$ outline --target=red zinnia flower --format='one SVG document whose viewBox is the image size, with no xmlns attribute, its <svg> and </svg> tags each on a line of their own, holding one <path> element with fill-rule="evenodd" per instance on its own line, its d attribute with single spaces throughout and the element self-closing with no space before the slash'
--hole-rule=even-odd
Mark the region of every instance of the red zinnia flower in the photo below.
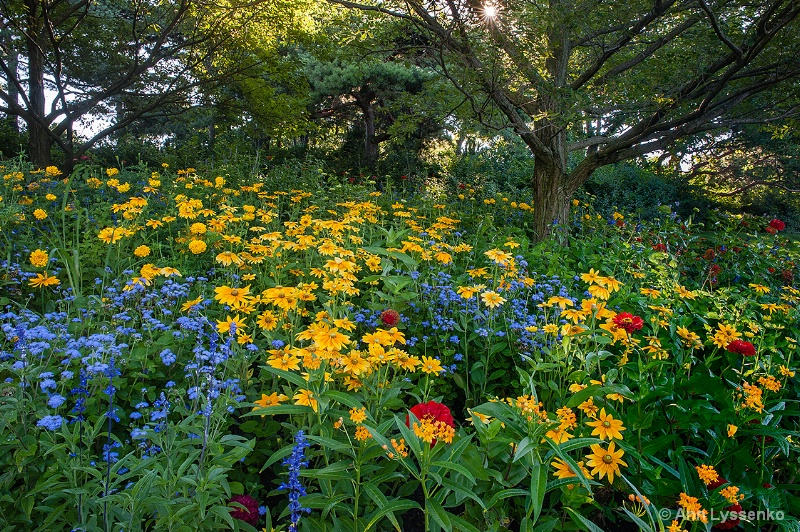
<svg viewBox="0 0 800 532">
<path fill-rule="evenodd" d="M 667 249 L 666 245 L 662 243 L 660 243 L 653 245 L 652 248 L 655 251 L 661 252 L 665 252 L 668 250 Z"/>
<path fill-rule="evenodd" d="M 781 231 L 785 229 L 785 223 L 779 219 L 773 219 L 769 222 L 769 226 L 777 231 Z"/>
<path fill-rule="evenodd" d="M 426 420 L 432 422 L 441 422 L 455 429 L 455 424 L 450 409 L 444 404 L 433 401 L 419 404 L 411 408 L 410 412 L 414 414 L 417 419 L 421 421 Z M 410 416 L 406 417 L 406 425 L 410 427 Z M 431 449 L 437 443 L 435 438 L 431 443 Z"/>
<path fill-rule="evenodd" d="M 231 516 L 235 518 L 243 521 L 253 526 L 255 526 L 259 519 L 258 506 L 258 502 L 252 497 L 248 495 L 234 495 L 231 499 L 231 503 L 237 503 L 242 505 L 245 509 L 237 508 L 232 509 Z"/>
<path fill-rule="evenodd" d="M 613 320 L 613 323 L 619 328 L 624 329 L 627 333 L 632 334 L 634 331 L 643 329 L 643 321 L 641 317 L 632 315 L 631 313 L 623 312 L 618 314 Z"/>
<path fill-rule="evenodd" d="M 755 356 L 756 352 L 755 348 L 753 344 L 749 342 L 741 340 L 735 340 L 730 342 L 726 348 L 726 350 L 732 353 L 736 353 L 745 356 Z"/>
<path fill-rule="evenodd" d="M 449 407 L 441 403 L 434 401 L 429 401 L 429 402 L 419 404 L 411 408 L 410 412 L 414 414 L 418 420 L 423 420 L 427 419 L 431 421 L 439 421 L 443 422 L 451 427 L 455 428 L 455 424 Z M 407 416 L 406 425 L 410 427 L 410 421 L 409 416 Z"/>
<path fill-rule="evenodd" d="M 400 314 L 396 311 L 392 309 L 388 309 L 383 311 L 380 315 L 380 319 L 384 325 L 389 327 L 393 327 L 397 325 L 400 321 Z"/>
</svg>

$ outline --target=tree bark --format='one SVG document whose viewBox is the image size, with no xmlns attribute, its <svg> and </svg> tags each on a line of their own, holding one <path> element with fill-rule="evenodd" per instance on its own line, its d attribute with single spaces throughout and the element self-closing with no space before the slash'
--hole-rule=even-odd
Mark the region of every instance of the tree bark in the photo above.
<svg viewBox="0 0 800 532">
<path fill-rule="evenodd" d="M 532 180 L 534 208 L 534 226 L 535 240 L 539 242 L 551 234 L 555 226 L 568 224 L 569 220 L 570 202 L 572 192 L 564 188 L 567 177 L 563 169 L 541 158 L 534 161 L 534 175 Z"/>
<path fill-rule="evenodd" d="M 29 11 L 29 23 L 30 33 L 26 35 L 26 47 L 28 58 L 28 81 L 29 115 L 26 121 L 28 132 L 28 145 L 29 155 L 32 163 L 41 167 L 49 166 L 51 162 L 50 155 L 52 144 L 48 124 L 45 117 L 44 52 L 47 41 L 43 18 L 39 10 L 39 2 L 28 0 L 26 4 Z"/>
<path fill-rule="evenodd" d="M 554 118 L 560 115 L 563 110 L 557 93 L 543 91 L 536 100 L 534 105 L 538 115 L 544 117 L 534 121 L 533 133 L 546 148 L 545 152 L 535 155 L 532 183 L 534 199 L 534 228 L 536 240 L 540 241 L 548 237 L 556 225 L 568 225 L 569 221 L 570 200 L 577 187 L 573 189 L 570 185 L 567 164 L 568 155 L 566 129 L 563 125 L 554 122 Z M 566 86 L 570 47 L 569 39 L 565 28 L 557 23 L 548 34 L 550 53 L 544 64 L 554 87 L 561 88 Z M 558 7 L 563 0 L 551 0 L 551 5 Z"/>
<path fill-rule="evenodd" d="M 19 92 L 16 85 L 13 81 L 17 75 L 19 63 L 18 54 L 13 44 L 10 32 L 0 22 L 0 47 L 7 51 L 7 62 L 9 69 L 13 74 L 13 79 L 8 80 L 7 89 L 9 97 L 15 104 L 19 104 Z M 19 124 L 17 116 L 13 114 L 8 114 L 5 118 L 6 126 L 9 131 L 16 135 L 19 135 Z"/>
<path fill-rule="evenodd" d="M 365 164 L 372 169 L 377 161 L 378 155 L 378 146 L 376 141 L 375 126 L 375 116 L 374 107 L 368 103 L 362 107 L 364 117 L 365 135 Z"/>
</svg>

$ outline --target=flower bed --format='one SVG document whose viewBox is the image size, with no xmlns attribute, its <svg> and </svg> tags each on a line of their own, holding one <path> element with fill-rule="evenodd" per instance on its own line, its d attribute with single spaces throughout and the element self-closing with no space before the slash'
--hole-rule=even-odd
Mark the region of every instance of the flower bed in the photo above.
<svg viewBox="0 0 800 532">
<path fill-rule="evenodd" d="M 425 530 L 661 530 L 792 527 L 800 511 L 797 493 L 798 387 L 795 358 L 798 336 L 797 244 L 783 237 L 780 222 L 720 216 L 714 231 L 668 216 L 654 224 L 639 224 L 620 212 L 607 220 L 576 200 L 569 233 L 557 227 L 551 239 L 534 247 L 527 232 L 531 207 L 508 196 L 482 197 L 479 190 L 463 189 L 451 198 L 408 198 L 396 191 L 317 183 L 316 188 L 274 183 L 269 174 L 241 184 L 187 170 L 80 168 L 68 178 L 52 167 L 42 171 L 8 167 L 0 185 L 0 220 L 5 253 L 0 267 L 1 481 L 2 521 L 12 528 L 128 529 Z M 312 170 L 300 177 L 324 178 Z"/>
</svg>

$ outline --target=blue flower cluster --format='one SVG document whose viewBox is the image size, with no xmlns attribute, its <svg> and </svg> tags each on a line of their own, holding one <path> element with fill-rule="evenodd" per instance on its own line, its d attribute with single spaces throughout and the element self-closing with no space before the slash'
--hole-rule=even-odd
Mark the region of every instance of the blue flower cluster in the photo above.
<svg viewBox="0 0 800 532">
<path fill-rule="evenodd" d="M 523 268 L 516 279 L 507 281 L 500 287 L 495 287 L 493 280 L 484 280 L 455 278 L 447 272 L 439 272 L 429 279 L 419 283 L 420 296 L 417 304 L 411 302 L 410 306 L 415 324 L 422 327 L 421 341 L 426 348 L 432 348 L 435 353 L 454 353 L 452 361 L 458 363 L 463 359 L 462 351 L 468 348 L 467 343 L 472 332 L 483 338 L 496 337 L 505 339 L 512 350 L 524 360 L 553 341 L 552 337 L 548 339 L 541 329 L 546 323 L 563 322 L 558 315 L 557 309 L 549 309 L 543 305 L 550 297 L 559 296 L 572 299 L 567 288 L 557 276 L 549 277 L 528 273 Z M 459 286 L 468 286 L 476 283 L 488 285 L 487 290 L 496 290 L 506 301 L 493 316 L 481 303 L 480 292 L 470 298 L 463 298 L 458 292 Z M 526 263 L 520 255 L 517 260 L 521 268 Z M 445 367 L 452 372 L 456 370 L 457 363 Z M 532 284 L 526 279 L 530 277 L 536 279 Z M 410 341 L 408 345 L 413 347 L 415 342 Z"/>
<path fill-rule="evenodd" d="M 300 481 L 300 468 L 309 466 L 305 458 L 305 449 L 310 446 L 306 439 L 303 431 L 299 430 L 295 436 L 295 445 L 290 456 L 282 461 L 282 464 L 288 467 L 289 476 L 287 482 L 280 485 L 277 490 L 289 490 L 289 509 L 291 512 L 291 523 L 289 527 L 289 532 L 297 532 L 299 522 L 304 512 L 308 513 L 311 509 L 302 507 L 299 498 L 306 495 L 306 491 L 303 485 Z"/>
</svg>

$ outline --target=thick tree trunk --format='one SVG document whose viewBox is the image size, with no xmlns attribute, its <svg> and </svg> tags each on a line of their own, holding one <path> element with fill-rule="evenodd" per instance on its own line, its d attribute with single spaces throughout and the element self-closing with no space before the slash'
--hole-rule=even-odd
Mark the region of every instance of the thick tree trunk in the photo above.
<svg viewBox="0 0 800 532">
<path fill-rule="evenodd" d="M 569 223 L 570 202 L 572 191 L 565 189 L 566 176 L 564 169 L 557 164 L 549 163 L 542 159 L 536 159 L 534 166 L 534 176 L 532 182 L 533 188 L 534 222 L 535 241 L 540 241 L 550 236 L 556 226 Z"/>
<path fill-rule="evenodd" d="M 51 165 L 50 153 L 52 142 L 48 126 L 45 119 L 44 50 L 46 43 L 45 30 L 38 9 L 38 3 L 28 0 L 27 5 L 29 12 L 31 33 L 27 35 L 28 72 L 29 98 L 30 106 L 28 110 L 31 116 L 26 120 L 28 132 L 28 149 L 31 162 L 41 167 Z"/>
<path fill-rule="evenodd" d="M 567 164 L 567 140 L 565 127 L 555 121 L 562 111 L 560 97 L 557 93 L 541 92 L 536 100 L 536 112 L 544 117 L 533 122 L 535 134 L 546 148 L 542 153 L 535 157 L 532 183 L 534 191 L 534 230 L 537 241 L 541 241 L 551 235 L 554 228 L 559 225 L 568 226 L 571 195 L 576 191 L 569 179 Z M 548 42 L 551 50 L 545 63 L 549 75 L 555 87 L 566 87 L 570 45 L 565 25 L 556 24 L 548 35 Z M 551 6 L 558 8 L 565 0 L 551 0 Z"/>
</svg>

